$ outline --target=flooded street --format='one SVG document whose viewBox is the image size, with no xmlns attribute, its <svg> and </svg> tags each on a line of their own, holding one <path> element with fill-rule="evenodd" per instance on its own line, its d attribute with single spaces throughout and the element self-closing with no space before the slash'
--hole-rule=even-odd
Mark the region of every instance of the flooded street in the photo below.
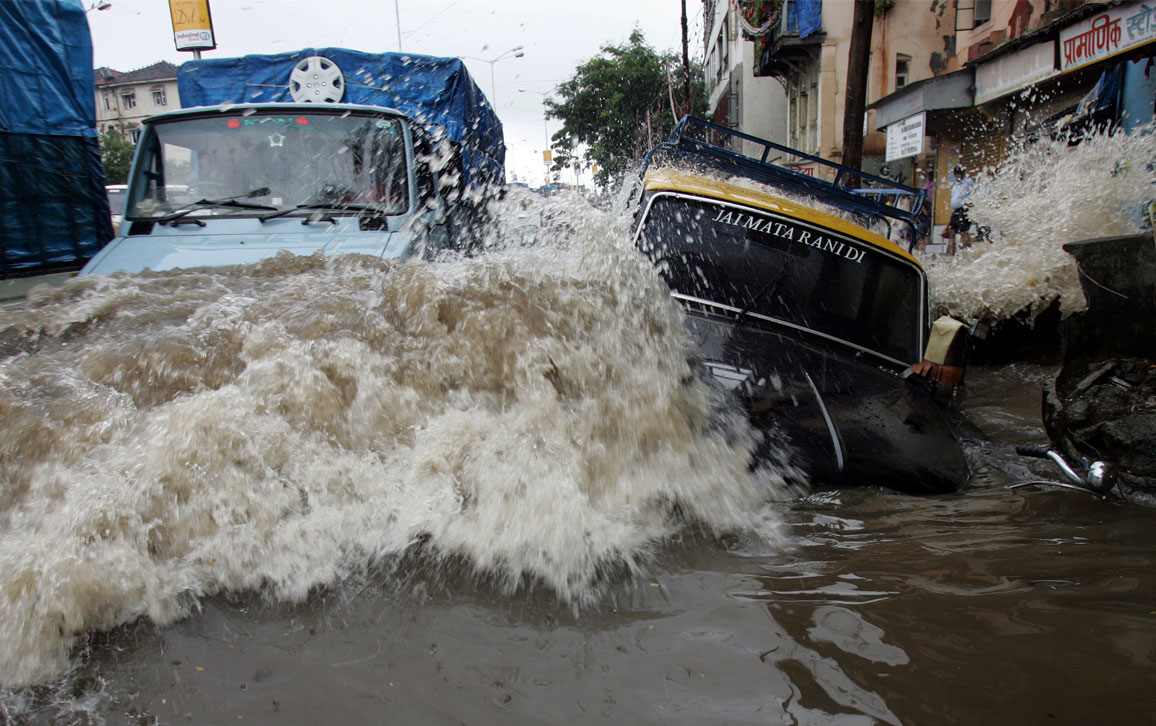
<svg viewBox="0 0 1156 726">
<path fill-rule="evenodd" d="M 461 572 L 430 583 L 415 562 L 290 608 L 247 599 L 212 599 L 201 614 L 164 631 L 143 624 L 122 630 L 93 650 L 90 668 L 105 682 L 103 711 L 119 720 L 127 714 L 218 723 L 239 718 L 306 724 L 340 719 L 365 722 L 385 717 L 403 722 L 670 723 L 1082 723 L 1113 713 L 1116 723 L 1145 723 L 1154 715 L 1153 518 L 1148 510 L 1109 505 L 1072 492 L 1026 493 L 1003 489 L 1022 466 L 997 445 L 974 452 L 980 473 L 971 489 L 954 497 L 916 498 L 868 489 L 818 493 L 780 507 L 790 547 L 778 554 L 683 534 L 659 552 L 645 579 L 575 618 L 543 591 L 503 597 L 476 588 Z M 974 379 L 973 415 L 1016 442 L 1035 432 L 1032 387 L 1042 370 L 982 370 Z"/>
<path fill-rule="evenodd" d="M 1155 505 L 1156 353 L 1151 332 L 1156 206 L 1156 16 L 1142 1 L 853 2 L 485 3 L 244 2 L 170 0 L 0 2 L 0 88 L 0 214 L 0 700 L 0 726 L 156 726 L 164 724 L 581 724 L 1004 725 L 1156 724 L 1156 509 Z M 1043 446 L 1094 453 L 1066 490 Z"/>
<path fill-rule="evenodd" d="M 954 497 L 918 498 L 869 489 L 819 492 L 778 507 L 789 546 L 779 553 L 682 532 L 658 551 L 642 580 L 615 588 L 602 603 L 575 616 L 540 587 L 504 597 L 453 567 L 432 578 L 426 562 L 413 560 L 374 570 L 299 604 L 279 604 L 246 594 L 208 598 L 200 612 L 165 629 L 141 622 L 94 639 L 84 657 L 33 723 L 220 723 L 238 720 L 302 724 L 329 722 L 562 723 L 1084 723 L 1112 714 L 1115 723 L 1146 723 L 1156 714 L 1153 668 L 1153 516 L 1150 510 L 1111 505 L 1074 492 L 1007 491 L 1003 486 L 1024 472 L 999 441 L 1038 438 L 1031 391 L 1043 369 L 980 370 L 972 382 L 971 413 L 996 434 L 996 443 L 974 451 L 980 475 L 970 489 Z"/>
<path fill-rule="evenodd" d="M 1076 492 L 1006 486 L 1056 474 L 1014 454 L 1013 445 L 1046 443 L 1039 419 L 1040 391 L 1055 369 L 1027 363 L 971 370 L 963 408 L 990 439 L 969 444 L 973 483 L 960 494 L 920 498 L 872 488 L 804 491 L 792 485 L 788 450 L 780 466 L 749 470 L 750 433 L 711 389 L 688 379 L 680 321 L 651 271 L 622 247 L 623 221 L 552 204 L 533 234 L 563 243 L 524 246 L 479 259 L 430 264 L 278 259 L 253 268 L 79 280 L 4 312 L 1 416 L 4 421 L 0 609 L 3 671 L 25 684 L 0 696 L 4 723 L 510 723 L 1084 723 L 1111 714 L 1116 723 L 1146 723 L 1156 716 L 1155 512 L 1107 503 Z"/>
</svg>

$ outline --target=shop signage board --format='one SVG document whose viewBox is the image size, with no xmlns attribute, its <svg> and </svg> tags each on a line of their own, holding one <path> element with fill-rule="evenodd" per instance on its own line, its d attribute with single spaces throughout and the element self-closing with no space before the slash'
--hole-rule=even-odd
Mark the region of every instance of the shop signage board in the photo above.
<svg viewBox="0 0 1156 726">
<path fill-rule="evenodd" d="M 209 6 L 209 0 L 169 0 L 175 46 L 178 51 L 214 50 L 216 46 Z"/>
<path fill-rule="evenodd" d="M 1105 59 L 1122 52 L 1156 40 L 1156 0 L 1150 0 L 1151 4 L 1139 3 L 1116 6 L 1061 31 L 1059 59 L 1061 71 L 1069 71 Z"/>
<path fill-rule="evenodd" d="M 923 152 L 924 146 L 926 114 L 922 112 L 886 126 L 886 149 L 885 160 L 889 162 L 899 159 L 917 155 Z"/>
</svg>

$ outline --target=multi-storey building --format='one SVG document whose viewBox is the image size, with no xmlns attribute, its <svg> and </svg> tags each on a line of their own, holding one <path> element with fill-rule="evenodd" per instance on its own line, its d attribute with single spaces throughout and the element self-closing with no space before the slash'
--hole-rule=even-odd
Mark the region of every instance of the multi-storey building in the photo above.
<svg viewBox="0 0 1156 726">
<path fill-rule="evenodd" d="M 743 29 L 743 20 L 730 0 L 704 0 L 705 80 L 711 120 L 718 124 L 779 143 L 787 143 L 787 108 L 785 88 L 774 78 L 756 76 L 755 44 L 745 40 L 754 36 Z M 742 142 L 750 148 L 735 150 L 755 154 L 755 146 Z M 748 23 L 755 33 L 761 32 L 759 28 Z"/>
<path fill-rule="evenodd" d="M 95 90 L 98 131 L 102 133 L 111 128 L 120 128 L 131 137 L 134 142 L 138 139 L 142 120 L 151 115 L 180 107 L 177 86 L 177 67 L 171 63 L 162 61 L 140 69 L 123 73 L 104 67 L 95 70 Z"/>
<path fill-rule="evenodd" d="M 1152 120 L 1156 78 L 1149 65 L 1156 52 L 1156 3 L 1146 0 L 875 0 L 867 82 L 862 169 L 914 186 L 930 185 L 934 225 L 943 226 L 949 216 L 948 173 L 958 163 L 974 174 L 1002 159 L 1011 138 L 1112 119 L 1128 128 Z M 760 19 L 776 13 L 774 28 L 760 37 L 743 36 L 753 51 L 755 76 L 774 77 L 786 87 L 786 145 L 835 161 L 841 161 L 853 11 L 852 0 L 728 0 L 727 5 Z M 703 0 L 711 18 L 724 0 Z M 727 118 L 745 132 L 745 116 Z"/>
<path fill-rule="evenodd" d="M 1109 123 L 1128 129 L 1152 122 L 1156 90 L 1156 74 L 1150 70 L 1156 57 L 1156 9 L 1139 0 L 1088 2 L 1081 0 L 959 0 L 954 26 L 955 70 L 881 97 L 872 104 L 875 109 L 874 127 L 894 137 L 903 125 L 922 126 L 921 144 L 907 149 L 892 163 L 921 165 L 933 170 L 937 185 L 933 223 L 942 226 L 949 216 L 946 174 L 958 163 L 974 175 L 999 163 L 1012 142 Z"/>
<path fill-rule="evenodd" d="M 757 74 L 777 78 L 785 85 L 788 99 L 788 146 L 835 161 L 842 161 L 844 114 L 853 13 L 851 0 L 783 0 L 778 24 L 758 46 Z M 876 99 L 921 80 L 951 70 L 955 61 L 952 43 L 955 3 L 945 0 L 878 0 L 873 24 L 867 86 L 867 99 Z M 871 109 L 865 120 L 864 160 L 862 168 L 907 183 L 918 182 L 913 169 L 884 164 L 885 135 L 873 130 Z"/>
</svg>

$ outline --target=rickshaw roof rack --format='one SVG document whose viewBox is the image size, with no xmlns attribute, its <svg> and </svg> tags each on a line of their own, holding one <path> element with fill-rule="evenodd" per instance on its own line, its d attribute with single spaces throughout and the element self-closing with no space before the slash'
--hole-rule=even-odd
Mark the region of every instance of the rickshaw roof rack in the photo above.
<svg viewBox="0 0 1156 726">
<path fill-rule="evenodd" d="M 676 125 L 667 140 L 658 144 L 646 154 L 642 167 L 643 174 L 657 156 L 667 156 L 673 159 L 702 163 L 725 172 L 772 185 L 788 191 L 804 194 L 853 213 L 893 218 L 913 224 L 924 203 L 923 191 L 898 184 L 892 180 L 871 174 L 692 116 L 684 116 Z M 775 151 L 799 160 L 797 164 L 811 163 L 834 171 L 834 180 L 830 181 L 793 170 L 768 160 Z M 733 151 L 723 146 L 731 137 L 750 142 L 762 148 L 761 156 L 757 158 Z M 853 188 L 844 187 L 843 181 L 856 178 L 865 186 Z M 715 138 L 717 143 L 697 138 L 689 134 L 700 130 L 706 138 Z M 910 200 L 910 210 L 895 206 L 903 199 Z"/>
</svg>

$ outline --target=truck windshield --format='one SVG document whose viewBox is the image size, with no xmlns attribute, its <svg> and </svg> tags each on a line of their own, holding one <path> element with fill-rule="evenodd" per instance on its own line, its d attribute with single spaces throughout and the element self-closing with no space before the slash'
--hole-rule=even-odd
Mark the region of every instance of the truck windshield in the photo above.
<svg viewBox="0 0 1156 726">
<path fill-rule="evenodd" d="M 811 330 L 904 363 L 919 361 L 924 289 L 922 274 L 915 265 L 872 245 L 798 219 L 753 208 L 666 193 L 653 197 L 641 222 L 636 243 L 651 258 L 673 292 Z"/>
<path fill-rule="evenodd" d="M 235 112 L 161 121 L 149 125 L 142 141 L 141 158 L 135 169 L 127 218 L 137 220 L 159 219 L 201 201 L 243 200 L 251 204 L 231 206 L 205 205 L 188 213 L 189 217 L 267 213 L 268 209 L 295 210 L 300 204 L 302 216 L 330 206 L 359 214 L 403 214 L 409 207 L 406 152 L 401 120 L 370 114 L 239 109 Z"/>
</svg>

